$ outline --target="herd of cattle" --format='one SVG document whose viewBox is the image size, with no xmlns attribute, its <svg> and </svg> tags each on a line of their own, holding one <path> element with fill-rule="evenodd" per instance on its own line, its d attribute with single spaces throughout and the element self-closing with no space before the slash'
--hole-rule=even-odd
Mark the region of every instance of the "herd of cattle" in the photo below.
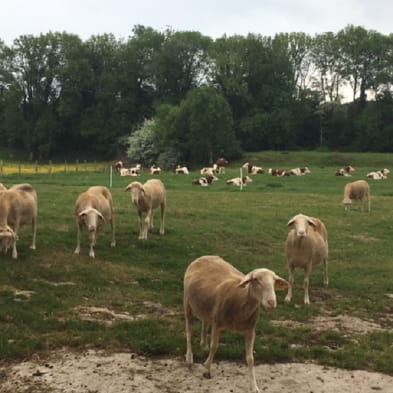
<svg viewBox="0 0 393 393">
<path fill-rule="evenodd" d="M 266 309 L 274 309 L 277 305 L 275 290 L 289 288 L 284 301 L 291 302 L 294 282 L 294 272 L 297 267 L 304 269 L 304 304 L 310 304 L 308 289 L 310 273 L 313 265 L 322 263 L 324 268 L 324 285 L 328 286 L 328 234 L 324 223 L 317 218 L 299 214 L 288 220 L 288 226 L 293 227 L 288 234 L 286 244 L 286 252 L 289 277 L 287 281 L 268 269 L 256 269 L 245 275 L 218 256 L 203 256 L 192 262 L 186 270 L 184 278 L 184 306 L 187 344 L 186 361 L 189 366 L 194 362 L 191 344 L 192 324 L 192 314 L 202 321 L 201 346 L 207 346 L 207 328 L 211 326 L 210 351 L 205 364 L 206 376 L 210 376 L 211 364 L 218 346 L 220 331 L 225 330 L 239 332 L 245 336 L 246 344 L 246 355 L 252 392 L 259 392 L 255 377 L 253 351 L 255 336 L 255 327 L 258 320 L 261 305 Z M 0 182 L 0 252 L 5 253 L 12 248 L 12 258 L 17 259 L 16 244 L 20 227 L 26 224 L 32 224 L 33 237 L 30 248 L 36 249 L 37 207 L 37 191 L 29 184 L 17 184 L 8 189 Z M 116 245 L 112 195 L 108 188 L 101 186 L 93 186 L 78 196 L 75 207 L 75 215 L 77 226 L 77 244 L 74 252 L 79 255 L 81 231 L 86 227 L 90 237 L 89 257 L 95 258 L 94 248 L 98 228 L 105 223 L 109 223 L 111 227 L 111 248 Z M 161 209 L 160 234 L 165 235 L 166 188 L 163 182 L 158 178 L 148 180 L 143 184 L 137 181 L 130 182 L 125 189 L 131 196 L 132 203 L 137 211 L 139 223 L 139 240 L 147 240 L 148 232 L 152 229 L 154 210 Z M 365 180 L 359 180 L 345 185 L 343 203 L 347 210 L 355 200 L 361 202 L 363 211 L 365 206 L 370 212 L 370 186 Z M 202 168 L 200 172 L 203 177 L 192 181 L 192 184 L 204 185 L 195 181 L 205 179 L 207 185 L 212 184 L 216 174 L 225 173 L 228 163 L 227 159 L 219 159 L 212 167 Z M 252 182 L 250 175 L 264 174 L 264 169 L 246 163 L 241 167 L 247 171 L 247 176 L 227 180 L 227 184 L 239 186 Z M 285 171 L 269 168 L 268 173 L 273 176 L 301 176 L 312 173 L 308 167 Z M 114 166 L 121 176 L 140 176 L 142 168 L 140 164 L 130 168 L 124 168 L 123 163 L 119 162 Z M 385 179 L 390 172 L 386 168 L 366 175 L 373 179 Z M 336 171 L 335 176 L 351 176 L 355 169 L 349 166 Z M 159 167 L 152 166 L 149 171 L 153 176 L 163 173 Z M 174 171 L 178 174 L 189 174 L 189 169 L 179 166 Z"/>
</svg>

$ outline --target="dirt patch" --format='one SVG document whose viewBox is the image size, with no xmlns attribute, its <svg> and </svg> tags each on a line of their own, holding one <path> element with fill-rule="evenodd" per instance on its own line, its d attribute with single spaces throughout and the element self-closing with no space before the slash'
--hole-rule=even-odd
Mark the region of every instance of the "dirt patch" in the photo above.
<svg viewBox="0 0 393 393">
<path fill-rule="evenodd" d="M 170 309 L 164 307 L 159 303 L 144 301 L 140 305 L 144 312 L 142 313 L 138 313 L 118 312 L 114 310 L 111 310 L 105 307 L 83 306 L 74 307 L 74 312 L 76 312 L 81 320 L 101 323 L 110 326 L 119 321 L 133 321 L 143 319 L 149 316 L 165 317 L 177 315 L 178 313 Z"/>
<path fill-rule="evenodd" d="M 76 354 L 66 350 L 62 350 L 33 360 L 11 365 L 0 366 L 0 393 L 128 393 L 132 392 L 145 393 L 161 392 L 166 393 L 226 393 L 249 392 L 248 370 L 244 362 L 231 362 L 225 361 L 214 364 L 212 368 L 212 379 L 205 379 L 202 375 L 204 370 L 202 364 L 196 364 L 189 370 L 181 358 L 168 358 L 155 360 L 128 353 L 107 354 L 103 352 L 89 351 L 82 354 Z M 262 364 L 256 365 L 256 377 L 261 392 L 280 393 L 307 393 L 312 392 L 335 393 L 367 393 L 374 392 L 393 393 L 393 377 L 384 374 L 361 371 L 349 371 L 312 364 L 291 363 L 270 365 Z"/>
<path fill-rule="evenodd" d="M 385 330 L 382 326 L 372 321 L 364 320 L 353 316 L 345 315 L 332 316 L 326 315 L 323 315 L 312 318 L 306 322 L 292 321 L 294 320 L 272 321 L 272 324 L 278 326 L 283 326 L 289 328 L 308 328 L 314 331 L 337 331 L 341 333 L 345 336 L 350 336 L 353 334 L 365 334 L 373 332 Z"/>
<path fill-rule="evenodd" d="M 350 237 L 356 240 L 357 240 L 368 243 L 369 242 L 375 242 L 381 240 L 367 235 L 352 235 Z"/>
<path fill-rule="evenodd" d="M 35 292 L 34 291 L 24 290 L 19 289 L 9 286 L 4 286 L 0 288 L 0 291 L 3 291 L 12 292 L 14 296 L 14 301 L 28 301 Z"/>
</svg>

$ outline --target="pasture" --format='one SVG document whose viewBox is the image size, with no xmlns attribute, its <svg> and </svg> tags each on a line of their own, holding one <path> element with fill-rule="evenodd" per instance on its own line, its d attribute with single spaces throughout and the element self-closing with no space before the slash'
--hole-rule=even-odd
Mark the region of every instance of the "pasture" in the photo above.
<svg viewBox="0 0 393 393">
<path fill-rule="evenodd" d="M 37 189 L 39 201 L 39 213 L 36 251 L 30 250 L 31 228 L 26 226 L 21 230 L 18 245 L 19 260 L 13 262 L 10 253 L 0 257 L 0 358 L 6 360 L 28 357 L 39 351 L 55 349 L 65 346 L 80 349 L 130 350 L 150 356 L 168 355 L 181 356 L 185 354 L 184 318 L 182 312 L 183 274 L 189 263 L 201 255 L 219 255 L 245 273 L 255 268 L 267 267 L 283 277 L 288 278 L 284 249 L 289 219 L 299 212 L 321 218 L 326 224 L 329 235 L 329 288 L 322 286 L 322 266 L 314 266 L 310 282 L 310 306 L 303 305 L 303 271 L 297 270 L 292 304 L 284 303 L 285 292 L 277 292 L 278 306 L 274 312 L 261 312 L 255 345 L 255 364 L 296 361 L 316 363 L 346 368 L 379 371 L 393 375 L 393 265 L 392 246 L 393 224 L 393 175 L 385 180 L 369 181 L 372 197 L 370 214 L 356 210 L 345 212 L 341 204 L 344 186 L 347 182 L 366 178 L 365 174 L 372 170 L 386 168 L 393 169 L 393 156 L 381 154 L 344 154 L 309 152 L 284 153 L 268 152 L 251 154 L 241 162 L 231 163 L 226 175 L 219 175 L 220 180 L 207 188 L 191 185 L 192 179 L 200 176 L 196 167 L 188 176 L 165 172 L 160 177 L 167 187 L 168 199 L 165 237 L 158 234 L 158 216 L 153 233 L 146 242 L 138 241 L 137 217 L 129 194 L 123 191 L 128 183 L 135 180 L 144 181 L 151 177 L 146 170 L 139 178 L 114 176 L 111 190 L 115 207 L 117 247 L 110 249 L 110 227 L 105 225 L 97 236 L 96 259 L 89 258 L 87 233 L 83 232 L 80 255 L 74 255 L 76 240 L 76 227 L 73 212 L 77 196 L 91 185 L 109 186 L 108 171 L 86 172 L 11 174 L 0 178 L 7 187 L 19 183 L 28 182 Z M 286 169 L 307 165 L 312 172 L 308 176 L 277 178 L 266 174 L 253 176 L 253 182 L 242 190 L 225 184 L 225 180 L 239 175 L 239 167 L 246 160 L 256 165 Z M 242 336 L 225 332 L 215 358 L 244 360 L 244 345 Z M 199 347 L 199 325 L 195 323 L 194 342 L 195 362 L 201 362 L 207 356 Z M 334 176 L 335 170 L 348 164 L 356 168 L 354 175 L 348 178 Z"/>
</svg>

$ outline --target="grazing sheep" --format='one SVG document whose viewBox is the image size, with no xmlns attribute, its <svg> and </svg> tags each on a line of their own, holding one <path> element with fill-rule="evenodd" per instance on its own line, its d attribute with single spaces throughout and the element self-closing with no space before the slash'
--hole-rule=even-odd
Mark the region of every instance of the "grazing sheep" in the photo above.
<svg viewBox="0 0 393 393">
<path fill-rule="evenodd" d="M 138 240 L 147 240 L 148 230 L 153 229 L 153 218 L 154 210 L 160 207 L 161 213 L 160 230 L 160 234 L 164 235 L 165 231 L 164 226 L 166 199 L 166 192 L 164 184 L 158 179 L 151 179 L 143 184 L 139 182 L 132 182 L 126 187 L 125 191 L 130 191 L 133 205 L 134 204 L 137 210 L 140 230 Z M 146 216 L 144 220 L 143 219 L 144 212 Z"/>
<path fill-rule="evenodd" d="M 342 202 L 346 210 L 350 209 L 353 201 L 357 201 L 361 203 L 361 210 L 364 211 L 364 204 L 367 203 L 368 207 L 368 212 L 370 212 L 370 189 L 369 184 L 363 180 L 359 180 L 354 182 L 346 184 L 344 190 L 344 198 Z"/>
<path fill-rule="evenodd" d="M 249 369 L 252 392 L 259 392 L 255 376 L 253 350 L 255 335 L 255 327 L 259 317 L 260 305 L 269 310 L 276 308 L 277 304 L 275 289 L 286 289 L 289 283 L 268 269 L 256 269 L 245 275 L 218 256 L 202 256 L 191 263 L 186 270 L 184 277 L 184 307 L 187 343 L 186 362 L 190 368 L 193 362 L 192 342 L 192 316 L 194 315 L 202 321 L 201 346 L 206 347 L 208 326 L 211 325 L 211 341 L 209 354 L 204 364 L 206 371 L 204 376 L 210 379 L 211 364 L 219 343 L 219 337 L 222 330 L 228 330 L 240 333 L 245 336 L 246 348 L 246 358 Z"/>
<path fill-rule="evenodd" d="M 306 216 L 302 214 L 298 214 L 288 221 L 288 226 L 294 225 L 294 229 L 289 232 L 286 243 L 287 264 L 289 272 L 289 280 L 288 293 L 285 299 L 286 302 L 290 302 L 292 298 L 292 292 L 294 281 L 294 272 L 296 267 L 300 267 L 304 269 L 305 273 L 304 278 L 304 304 L 309 304 L 309 278 L 313 265 L 323 262 L 324 268 L 324 285 L 328 286 L 328 237 L 326 228 L 323 222 L 317 218 Z"/>
<path fill-rule="evenodd" d="M 233 178 L 226 181 L 226 184 L 229 184 L 235 186 L 245 186 L 253 181 L 249 176 L 246 176 L 241 178 L 239 177 Z"/>
<path fill-rule="evenodd" d="M 225 174 L 225 170 L 229 163 L 228 160 L 222 157 L 218 159 L 217 158 L 216 164 L 218 172 L 218 174 Z"/>
<path fill-rule="evenodd" d="M 189 173 L 189 172 L 188 168 L 184 166 L 182 167 L 179 165 L 178 164 L 175 170 L 175 173 L 178 174 L 183 174 L 188 175 Z"/>
<path fill-rule="evenodd" d="M 30 223 L 32 224 L 32 241 L 30 248 L 35 251 L 36 247 L 37 212 L 38 212 L 37 194 L 34 188 L 29 184 L 19 184 L 13 186 L 8 190 L 4 187 L 0 193 L 0 252 L 5 254 L 9 248 L 12 248 L 12 258 L 17 259 L 18 255 L 16 245 L 16 243 L 19 238 L 18 233 L 21 226 Z"/>
<path fill-rule="evenodd" d="M 82 227 L 86 227 L 89 233 L 90 241 L 89 256 L 95 259 L 94 247 L 96 243 L 96 237 L 98 229 L 102 224 L 109 221 L 111 227 L 112 237 L 110 245 L 111 247 L 115 247 L 116 243 L 115 238 L 115 229 L 113 203 L 111 194 L 108 188 L 101 186 L 92 186 L 85 192 L 81 193 L 77 199 L 75 207 L 75 211 L 77 230 L 77 242 L 74 254 L 80 254 L 80 242 Z"/>
<path fill-rule="evenodd" d="M 152 165 L 150 168 L 150 174 L 153 175 L 160 175 L 161 173 L 161 168 L 156 166 L 157 165 Z"/>
</svg>

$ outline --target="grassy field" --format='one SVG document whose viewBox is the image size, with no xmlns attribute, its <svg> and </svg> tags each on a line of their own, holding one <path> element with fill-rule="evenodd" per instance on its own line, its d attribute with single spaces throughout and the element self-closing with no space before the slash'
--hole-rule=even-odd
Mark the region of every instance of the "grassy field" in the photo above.
<svg viewBox="0 0 393 393">
<path fill-rule="evenodd" d="M 303 306 L 302 271 L 297 271 L 293 303 L 284 304 L 284 292 L 278 292 L 278 308 L 273 312 L 261 314 L 255 347 L 257 362 L 310 361 L 347 368 L 377 370 L 393 375 L 393 262 L 391 243 L 393 228 L 393 180 L 370 181 L 372 197 L 371 213 L 363 213 L 358 210 L 345 212 L 341 204 L 344 185 L 349 181 L 364 179 L 368 171 L 385 168 L 393 169 L 393 156 L 380 154 L 298 152 L 294 153 L 269 152 L 250 154 L 243 160 L 268 168 L 289 169 L 296 166 L 308 165 L 312 173 L 303 177 L 274 178 L 266 174 L 253 176 L 254 182 L 241 191 L 225 184 L 225 180 L 238 175 L 241 162 L 232 163 L 226 175 L 220 175 L 220 180 L 208 189 L 191 185 L 191 180 L 199 175 L 197 170 L 185 177 L 165 172 L 161 177 L 167 186 L 168 202 L 165 237 L 158 234 L 158 216 L 156 227 L 147 242 L 138 241 L 136 214 L 124 187 L 135 178 L 115 176 L 111 190 L 115 205 L 117 228 L 117 248 L 110 249 L 110 226 L 104 226 L 98 237 L 95 260 L 88 257 L 88 239 L 85 231 L 79 256 L 73 254 L 76 242 L 76 229 L 73 211 L 77 195 L 91 185 L 109 185 L 108 171 L 95 172 L 7 175 L 0 179 L 7 186 L 27 181 L 37 188 L 39 199 L 39 221 L 36 251 L 29 250 L 31 232 L 29 226 L 22 229 L 18 246 L 19 259 L 14 262 L 9 254 L 0 257 L 0 358 L 7 359 L 29 356 L 37 351 L 54 349 L 63 346 L 82 348 L 128 349 L 154 356 L 165 354 L 181 355 L 185 353 L 184 322 L 182 312 L 182 281 L 184 272 L 189 263 L 199 256 L 211 254 L 220 255 L 245 273 L 255 268 L 268 267 L 287 279 L 284 250 L 288 220 L 298 212 L 318 217 L 325 222 L 329 232 L 329 289 L 322 286 L 322 266 L 316 266 L 312 272 L 310 288 L 311 306 Z M 329 325 L 319 330 L 314 329 L 313 321 L 322 315 L 332 318 L 343 315 L 375 323 L 384 329 L 359 333 L 346 329 L 332 330 Z M 217 355 L 218 359 L 244 359 L 244 339 L 237 334 L 224 333 Z M 334 177 L 335 170 L 349 163 L 356 168 L 353 178 Z M 207 355 L 197 345 L 198 339 L 195 333 L 195 355 L 197 362 Z M 144 181 L 151 177 L 146 172 L 138 180 Z M 114 313 L 125 318 L 113 319 Z M 91 310 L 87 319 L 84 310 Z"/>
</svg>

